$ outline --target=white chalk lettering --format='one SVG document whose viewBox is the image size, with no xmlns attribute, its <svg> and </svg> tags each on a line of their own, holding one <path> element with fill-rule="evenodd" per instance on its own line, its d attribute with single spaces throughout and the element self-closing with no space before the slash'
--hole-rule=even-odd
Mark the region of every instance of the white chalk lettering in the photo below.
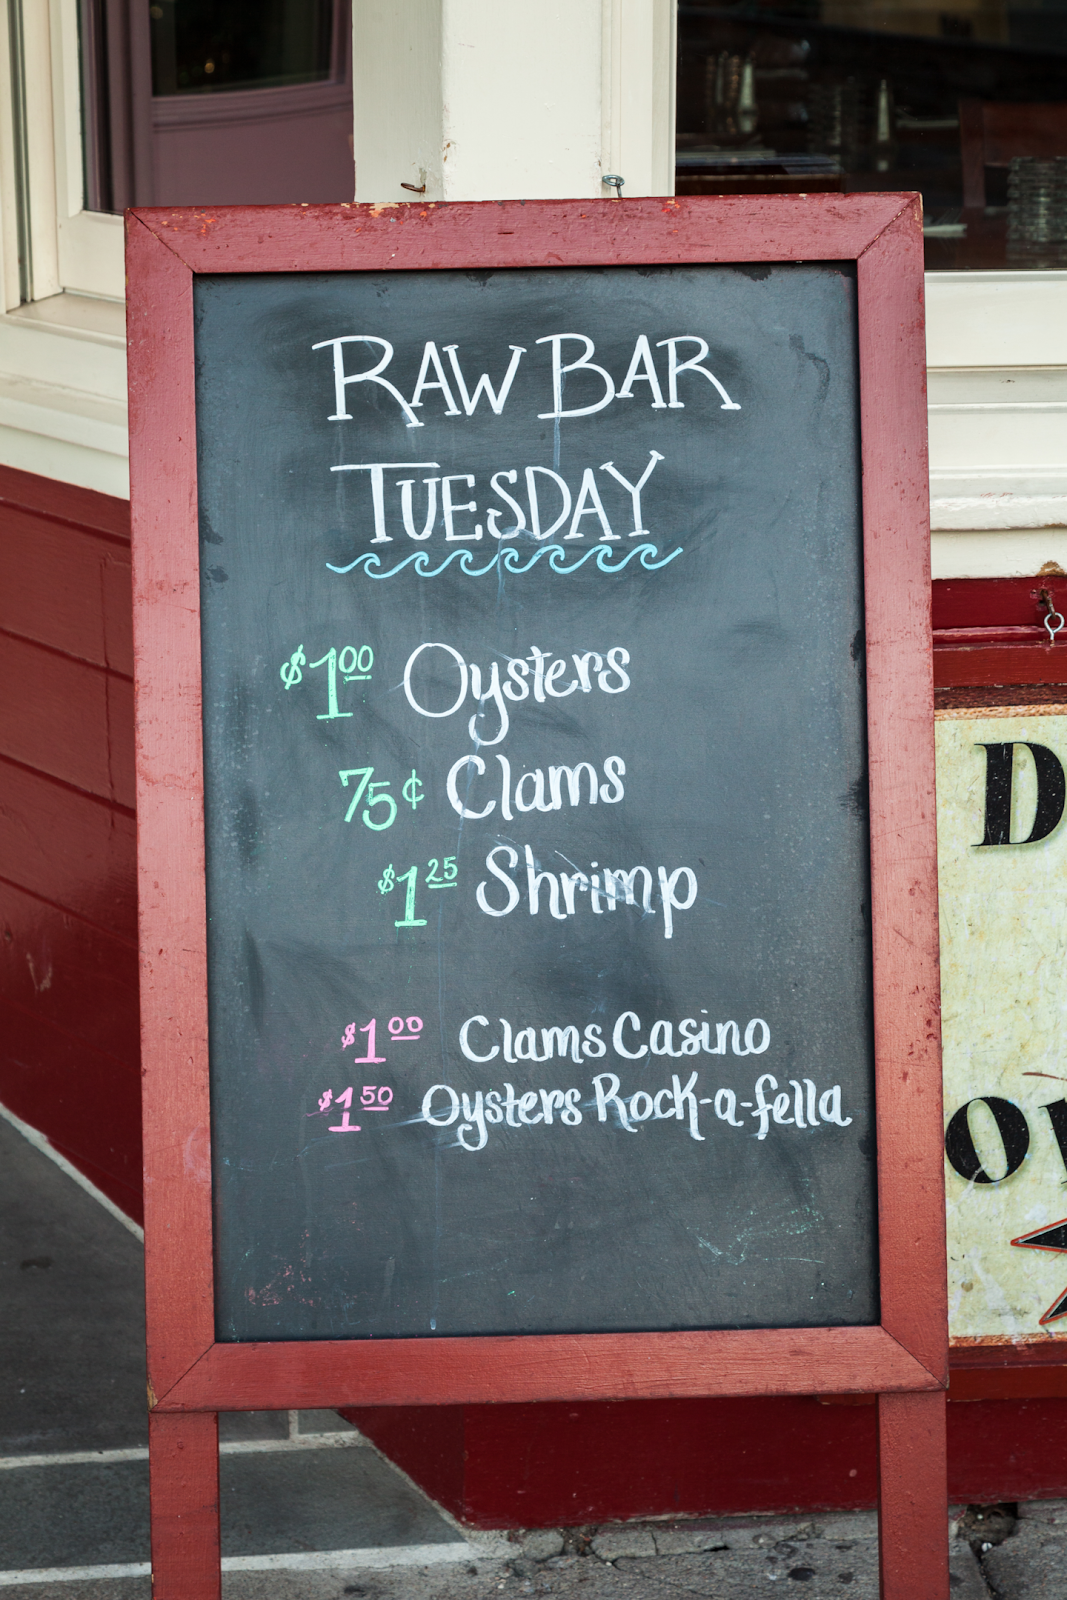
<svg viewBox="0 0 1067 1600">
<path fill-rule="evenodd" d="M 547 413 L 538 413 L 539 420 L 591 415 L 605 408 L 615 397 L 615 384 L 610 374 L 604 368 L 589 360 L 595 349 L 594 341 L 584 334 L 567 333 L 551 335 L 537 340 L 537 344 L 550 344 L 552 348 L 552 388 L 554 409 Z M 590 405 L 564 410 L 562 405 L 564 384 L 567 374 L 582 370 L 596 374 L 603 383 L 604 391 L 600 399 Z M 561 347 L 564 340 L 582 342 L 585 347 L 584 354 L 571 362 L 564 364 L 561 357 Z"/>
<path fill-rule="evenodd" d="M 425 343 L 422 361 L 410 404 L 412 408 L 422 406 L 422 394 L 428 390 L 435 389 L 441 391 L 446 403 L 444 415 L 456 416 L 460 414 L 443 369 L 439 353 L 433 341 Z M 431 368 L 436 374 L 436 379 L 430 379 L 429 372 Z"/>
<path fill-rule="evenodd" d="M 486 670 L 476 663 L 468 663 L 462 654 L 448 643 L 429 641 L 416 646 L 406 662 L 402 681 L 406 701 L 418 715 L 436 719 L 451 717 L 462 708 L 469 695 L 477 708 L 468 721 L 468 735 L 478 748 L 502 743 L 510 728 L 509 702 L 519 703 L 531 697 L 540 704 L 581 692 L 592 693 L 593 677 L 601 692 L 613 695 L 628 691 L 632 681 L 625 669 L 632 659 L 627 648 L 613 645 L 605 655 L 590 650 L 557 657 L 533 645 L 527 658 L 508 658 L 501 677 L 501 663 L 494 659 Z M 605 803 L 616 803 L 624 797 L 620 779 L 627 769 L 621 757 L 613 756 L 603 766 L 609 784 L 599 786 L 599 799 Z M 442 710 L 431 709 L 426 700 L 434 700 L 431 690 L 439 689 L 441 671 L 453 672 L 453 666 L 427 654 L 436 651 L 446 652 L 454 666 L 454 700 Z M 492 738 L 482 725 L 488 700 L 494 703 L 500 724 Z M 573 791 L 568 766 L 549 770 L 559 772 Z M 540 810 L 559 809 L 558 803 L 537 806 Z M 560 681 L 573 671 L 566 684 Z M 518 809 L 532 809 L 524 802 Z"/>
<path fill-rule="evenodd" d="M 658 872 L 664 920 L 664 937 L 668 939 L 673 938 L 673 911 L 690 909 L 695 901 L 698 887 L 695 873 L 688 867 L 679 867 L 668 876 L 664 867 L 660 865 Z M 675 885 L 683 877 L 688 881 L 688 897 L 683 900 L 675 898 Z"/>
<path fill-rule="evenodd" d="M 475 479 L 473 475 L 467 474 L 446 475 L 442 480 L 442 510 L 444 519 L 446 541 L 479 540 L 483 537 L 482 524 L 476 524 L 472 532 L 457 532 L 454 525 L 454 517 L 457 512 L 476 512 L 477 504 L 473 499 L 468 502 L 453 502 L 451 484 L 462 483 L 469 489 L 474 487 Z"/>
<path fill-rule="evenodd" d="M 698 336 L 688 335 L 657 341 L 657 348 L 667 347 L 669 362 L 668 384 L 669 390 L 669 408 L 674 409 L 682 408 L 685 404 L 678 399 L 678 376 L 687 371 L 699 372 L 710 381 L 722 398 L 721 410 L 741 410 L 740 405 L 734 402 L 716 376 L 701 364 L 710 351 L 707 342 Z M 678 361 L 678 346 L 684 344 L 697 344 L 699 349 L 696 355 L 685 361 Z"/>
<path fill-rule="evenodd" d="M 644 382 L 648 383 L 652 398 L 651 405 L 653 409 L 666 409 L 647 334 L 640 334 L 637 339 L 632 357 L 623 383 L 617 392 L 617 399 L 634 398 L 632 386 L 635 382 Z"/>
<path fill-rule="evenodd" d="M 426 1091 L 422 1101 L 421 1113 L 424 1120 L 436 1127 L 448 1127 L 457 1120 L 459 1113 L 459 1097 L 454 1089 L 444 1084 L 436 1084 Z M 432 1111 L 433 1099 L 439 1093 L 443 1093 L 449 1097 L 449 1109 L 446 1115 L 435 1117 Z"/>
<path fill-rule="evenodd" d="M 508 874 L 496 862 L 495 857 L 502 855 L 508 857 L 508 866 L 514 869 L 518 862 L 518 853 L 510 845 L 496 846 L 486 857 L 486 867 L 492 875 L 506 886 L 508 897 L 507 903 L 501 908 L 492 907 L 485 894 L 489 882 L 484 879 L 476 888 L 476 901 L 480 909 L 487 914 L 494 917 L 503 917 L 513 911 L 519 902 L 520 896 L 518 888 Z"/>
<path fill-rule="evenodd" d="M 814 1079 L 790 1079 L 788 1089 L 780 1089 L 774 1074 L 763 1073 L 754 1081 L 754 1101 L 739 1101 L 736 1087 L 710 1085 L 704 1093 L 698 1071 L 671 1075 L 669 1084 L 650 1082 L 626 1085 L 619 1072 L 604 1070 L 593 1076 L 586 1105 L 595 1108 L 597 1121 L 637 1135 L 649 1123 L 681 1125 L 689 1139 L 704 1144 L 709 1137 L 701 1126 L 701 1107 L 713 1107 L 713 1128 L 746 1131 L 748 1124 L 737 1112 L 747 1109 L 756 1122 L 755 1141 L 764 1142 L 775 1129 L 792 1129 L 791 1136 L 830 1137 L 827 1126 L 846 1128 L 854 1118 L 842 1116 L 840 1084 L 819 1092 Z M 583 1121 L 581 1089 L 556 1087 L 549 1081 L 518 1089 L 509 1081 L 500 1088 L 460 1090 L 444 1082 L 431 1085 L 422 1098 L 421 1119 L 436 1129 L 455 1128 L 455 1147 L 475 1154 L 487 1146 L 490 1127 L 524 1130 L 579 1126 Z M 505 1061 L 542 1065 L 557 1060 L 580 1064 L 582 1058 L 606 1053 L 599 1024 L 514 1027 L 507 1019 L 499 1018 Z M 480 1064 L 496 1059 L 502 1050 L 494 1025 L 483 1013 L 467 1018 L 458 1029 L 460 1052 L 467 1061 Z M 612 1033 L 616 1053 L 630 1061 L 640 1060 L 649 1054 L 647 1045 L 632 1050 L 623 1039 L 643 1031 L 639 1017 L 634 1012 L 623 1012 Z M 667 1043 L 670 1024 L 660 1018 L 649 1032 Z M 652 1057 L 640 1071 L 646 1077 Z M 815 1115 L 816 1101 L 823 1120 Z"/>
<path fill-rule="evenodd" d="M 572 499 L 570 490 L 565 480 L 553 470 L 542 466 L 528 466 L 525 470 L 525 477 L 530 510 L 530 526 L 533 537 L 538 540 L 545 540 L 558 530 L 566 520 L 571 510 Z M 541 510 L 535 476 L 539 474 L 552 480 L 560 492 L 562 500 L 562 509 L 554 522 L 548 528 L 543 528 L 541 522 Z"/>
<path fill-rule="evenodd" d="M 468 391 L 467 385 L 458 360 L 458 345 L 452 344 L 444 347 L 445 353 L 449 355 L 450 362 L 466 415 L 471 416 L 477 407 L 480 396 L 484 393 L 494 414 L 501 415 L 517 371 L 522 355 L 526 353 L 525 347 L 510 345 L 509 349 L 514 352 L 499 391 L 494 391 L 487 374 L 482 373 L 471 395 Z"/>
<path fill-rule="evenodd" d="M 483 1063 L 493 1059 L 499 1054 L 500 1044 L 494 1044 L 488 1054 L 479 1055 L 472 1050 L 469 1040 L 469 1031 L 472 1025 L 484 1028 L 489 1026 L 488 1019 L 484 1016 L 478 1015 L 466 1020 L 462 1025 L 459 1031 L 459 1042 L 462 1053 L 469 1060 L 479 1063 Z"/>
<path fill-rule="evenodd" d="M 491 536 L 500 539 L 509 539 L 515 537 L 527 527 L 525 513 L 521 505 L 501 486 L 500 479 L 515 485 L 518 477 L 517 471 L 512 469 L 497 472 L 492 475 L 490 482 L 492 491 L 507 504 L 516 520 L 514 525 L 505 530 L 501 530 L 498 525 L 502 513 L 496 507 L 488 508 L 486 514 L 488 530 Z"/>
<path fill-rule="evenodd" d="M 601 469 L 616 479 L 629 493 L 631 497 L 634 526 L 628 537 L 651 537 L 650 531 L 642 527 L 641 492 L 658 462 L 665 459 L 658 451 L 650 450 L 650 462 L 635 485 L 616 469 L 612 461 L 603 463 Z"/>
<path fill-rule="evenodd" d="M 484 1148 L 488 1139 L 482 1091 L 476 1091 L 473 1104 L 465 1091 L 462 1095 L 462 1114 L 464 1119 L 457 1129 L 457 1139 L 464 1149 L 474 1151 Z M 477 1128 L 478 1142 L 472 1145 L 467 1142 L 466 1134 L 472 1131 Z"/>
<path fill-rule="evenodd" d="M 852 1121 L 851 1117 L 843 1118 L 841 1111 L 841 1087 L 836 1085 L 820 1095 L 818 1107 L 819 1114 L 824 1121 L 842 1127 L 850 1125 Z"/>
<path fill-rule="evenodd" d="M 743 1121 L 737 1119 L 735 1115 L 737 1104 L 736 1094 L 731 1089 L 719 1088 L 714 1097 L 714 1109 L 717 1117 L 735 1127 L 744 1127 Z"/>
<path fill-rule="evenodd" d="M 595 1094 L 598 1120 L 605 1123 L 608 1119 L 608 1107 L 613 1106 L 621 1126 L 630 1132 L 637 1132 L 631 1127 L 625 1103 L 619 1096 L 620 1080 L 615 1074 L 609 1072 L 596 1075 L 593 1081 Z"/>
<path fill-rule="evenodd" d="M 436 468 L 440 463 L 432 462 L 393 463 L 345 464 L 332 467 L 331 472 L 368 472 L 370 476 L 373 518 L 375 533 L 371 545 L 392 541 L 392 537 L 386 530 L 384 494 L 384 471 L 406 468 Z M 410 482 L 408 491 L 410 508 Z"/>
<path fill-rule="evenodd" d="M 641 1026 L 640 1018 L 632 1010 L 621 1014 L 615 1024 L 612 1037 L 613 1047 L 617 1054 L 631 1060 L 639 1060 L 648 1053 L 648 1045 L 644 1044 L 636 1051 L 631 1051 L 623 1041 L 623 1027 L 627 1026 L 634 1031 L 640 1030 Z"/>
<path fill-rule="evenodd" d="M 415 480 L 410 474 L 394 480 L 387 497 L 385 472 L 439 469 L 440 462 L 397 461 L 339 464 L 330 471 L 368 472 L 374 533 L 371 545 L 390 542 L 401 533 L 418 544 L 425 543 L 439 526 L 444 529 L 445 542 L 481 540 L 484 524 L 475 522 L 474 531 L 457 529 L 456 514 L 478 511 L 478 492 L 503 502 L 508 511 L 495 504 L 486 505 L 484 525 L 495 540 L 511 540 L 524 531 L 541 543 L 566 528 L 564 540 L 619 542 L 623 535 L 615 530 L 612 519 L 629 516 L 633 524 L 626 537 L 655 538 L 654 531 L 644 526 L 641 495 L 657 463 L 665 458 L 659 451 L 650 450 L 648 463 L 634 482 L 612 461 L 578 468 L 577 490 L 560 471 L 543 464 L 528 464 L 521 470 L 527 505 L 504 485 L 519 485 L 519 468 L 505 466 L 488 473 L 489 489 L 473 470 L 423 478 L 426 489 L 426 510 L 420 526 L 414 514 Z M 422 383 L 420 392 L 435 384 Z M 626 494 L 621 497 L 615 484 Z"/>
<path fill-rule="evenodd" d="M 680 334 L 656 341 L 655 350 L 667 350 L 667 398 L 649 334 L 638 333 L 620 386 L 607 368 L 593 359 L 596 349 L 593 339 L 581 332 L 551 333 L 536 339 L 537 346 L 548 346 L 553 410 L 536 414 L 542 420 L 571 419 L 595 415 L 618 400 L 635 399 L 634 385 L 645 383 L 650 406 L 655 410 L 678 410 L 686 404 L 679 397 L 679 380 L 686 374 L 699 374 L 711 384 L 719 396 L 721 411 L 741 410 L 710 367 L 704 364 L 710 353 L 707 339 L 695 334 Z M 502 415 L 527 348 L 509 343 L 506 369 L 497 389 L 484 371 L 470 389 L 455 342 L 439 347 L 436 340 L 425 340 L 410 402 L 384 373 L 394 359 L 394 344 L 379 335 L 349 334 L 315 342 L 311 350 L 333 350 L 334 411 L 327 416 L 330 422 L 353 420 L 348 397 L 349 386 L 365 383 L 377 385 L 396 402 L 408 428 L 424 425 L 414 413 L 425 405 L 424 396 L 435 392 L 441 398 L 444 417 L 474 417 L 483 394 L 493 415 Z M 360 371 L 346 372 L 344 345 L 361 343 L 381 352 L 373 364 Z M 569 380 L 577 382 L 584 404 L 563 406 Z M 695 353 L 683 359 L 681 349 L 695 347 Z M 449 376 L 442 355 L 448 357 Z"/>
<path fill-rule="evenodd" d="M 621 536 L 613 532 L 602 502 L 592 468 L 585 467 L 578 497 L 568 533 L 564 537 L 568 540 L 584 538 L 584 532 L 579 528 L 580 519 L 584 516 L 595 515 L 599 520 L 602 530 L 601 541 L 618 540 Z"/>
<path fill-rule="evenodd" d="M 399 390 L 381 375 L 393 358 L 394 347 L 387 339 L 369 335 L 347 335 L 313 344 L 312 350 L 333 348 L 335 395 L 335 412 L 328 417 L 329 421 L 352 421 L 352 415 L 346 409 L 346 389 L 350 384 L 372 382 L 381 386 L 397 401 L 408 420 L 407 427 L 423 426 Z M 364 343 L 381 347 L 383 354 L 377 365 L 363 373 L 345 374 L 342 346 L 349 343 Z"/>
</svg>

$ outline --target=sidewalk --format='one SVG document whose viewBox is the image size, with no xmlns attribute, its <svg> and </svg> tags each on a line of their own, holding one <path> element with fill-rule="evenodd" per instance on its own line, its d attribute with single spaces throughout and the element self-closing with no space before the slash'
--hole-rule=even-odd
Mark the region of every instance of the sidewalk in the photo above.
<svg viewBox="0 0 1067 1600">
<path fill-rule="evenodd" d="M 334 1412 L 263 1412 L 220 1416 L 220 1478 L 225 1600 L 490 1600 L 536 1594 L 592 1600 L 731 1600 L 793 1592 L 813 1600 L 877 1600 L 877 1533 L 874 1513 L 724 1519 L 508 1534 L 472 1533 L 458 1526 Z M 134 1229 L 113 1216 L 8 1123 L 0 1119 L 0 1600 L 150 1600 L 141 1245 Z M 1018 1516 L 953 1518 L 949 1527 L 954 1600 L 1063 1600 L 1067 1593 L 1067 1501 L 1020 1506 Z"/>
<path fill-rule="evenodd" d="M 138 1237 L 6 1121 L 0 1120 L 0 1594 L 40 1599 L 150 1595 L 142 1248 Z M 220 1416 L 220 1490 L 223 1556 L 239 1564 L 292 1559 L 312 1564 L 397 1560 L 458 1561 L 469 1555 L 464 1534 L 334 1412 L 262 1412 Z M 258 1591 L 252 1578 L 249 1593 L 281 1593 L 274 1579 Z M 40 1581 L 49 1570 L 57 1574 L 53 1584 Z"/>
</svg>

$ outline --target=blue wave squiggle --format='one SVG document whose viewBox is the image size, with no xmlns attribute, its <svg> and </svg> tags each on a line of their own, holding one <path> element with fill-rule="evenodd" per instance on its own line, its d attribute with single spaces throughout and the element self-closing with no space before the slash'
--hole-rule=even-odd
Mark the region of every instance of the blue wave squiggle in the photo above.
<svg viewBox="0 0 1067 1600">
<path fill-rule="evenodd" d="M 382 558 L 374 552 L 366 552 L 344 567 L 326 563 L 329 570 L 342 575 L 361 567 L 366 576 L 378 580 L 392 577 L 410 565 L 420 577 L 436 577 L 457 560 L 464 574 L 476 577 L 502 571 L 514 574 L 527 573 L 537 562 L 547 557 L 551 571 L 565 575 L 572 574 L 592 558 L 601 572 L 620 573 L 637 557 L 641 567 L 648 571 L 660 570 L 684 552 L 681 546 L 662 558 L 656 545 L 644 543 L 616 553 L 607 544 L 599 544 L 579 553 L 568 551 L 558 544 L 547 545 L 537 550 L 524 561 L 522 552 L 514 546 L 504 546 L 481 566 L 477 566 L 474 551 L 464 550 L 451 552 L 435 567 L 431 566 L 432 557 L 425 551 L 413 552 L 388 569 L 382 570 Z"/>
</svg>

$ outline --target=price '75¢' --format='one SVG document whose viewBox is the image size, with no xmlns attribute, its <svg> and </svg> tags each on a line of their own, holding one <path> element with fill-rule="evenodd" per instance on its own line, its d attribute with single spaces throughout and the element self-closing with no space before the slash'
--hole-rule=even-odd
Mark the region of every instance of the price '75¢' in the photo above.
<svg viewBox="0 0 1067 1600">
<path fill-rule="evenodd" d="M 350 779 L 360 779 L 345 815 L 345 823 L 351 822 L 365 796 L 369 797 L 362 813 L 362 820 L 365 826 L 375 831 L 383 831 L 392 825 L 397 815 L 397 803 L 391 794 L 377 792 L 391 787 L 391 780 L 373 780 L 374 766 L 364 768 L 339 770 L 339 777 L 343 786 L 348 789 Z M 425 797 L 416 769 L 412 769 L 410 777 L 401 786 L 402 797 L 414 810 Z M 377 819 L 370 814 L 378 806 L 385 806 L 386 816 Z"/>
</svg>

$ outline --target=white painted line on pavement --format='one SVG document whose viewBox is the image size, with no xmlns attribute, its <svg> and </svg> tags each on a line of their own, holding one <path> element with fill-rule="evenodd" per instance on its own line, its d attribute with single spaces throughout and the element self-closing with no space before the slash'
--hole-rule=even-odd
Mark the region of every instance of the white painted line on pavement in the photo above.
<svg viewBox="0 0 1067 1600">
<path fill-rule="evenodd" d="M 143 1244 L 144 1240 L 143 1229 L 122 1211 L 115 1203 L 53 1147 L 47 1137 L 23 1121 L 0 1103 L 0 1117 L 25 1137 L 28 1142 L 54 1162 L 62 1171 L 95 1200 Z"/>
<path fill-rule="evenodd" d="M 374 1547 L 318 1552 L 221 1558 L 222 1572 L 355 1569 L 369 1569 L 437 1565 L 475 1559 L 491 1559 L 492 1551 L 464 1542 L 393 1547 Z M 0 1571 L 0 1587 L 149 1576 L 151 1571 L 150 1563 L 146 1562 L 75 1567 Z"/>
<path fill-rule="evenodd" d="M 343 1432 L 299 1435 L 282 1439 L 238 1441 L 222 1441 L 219 1446 L 219 1455 L 243 1455 L 361 1447 L 367 1447 L 369 1441 L 354 1429 L 352 1433 Z M 0 1459 L 0 1471 L 49 1466 L 109 1465 L 150 1459 L 147 1447 L 17 1456 Z"/>
<path fill-rule="evenodd" d="M 433 1565 L 487 1557 L 489 1553 L 464 1542 L 393 1547 L 370 1547 L 345 1550 L 242 1557 L 223 1557 L 222 1572 L 285 1570 L 318 1570 L 336 1568 L 377 1568 Z"/>
<path fill-rule="evenodd" d="M 13 1570 L 0 1572 L 0 1587 L 61 1582 L 148 1576 L 151 1572 L 150 1563 L 134 1563 L 62 1568 Z"/>
<path fill-rule="evenodd" d="M 148 1459 L 148 1451 L 146 1447 L 34 1455 L 23 1455 L 0 1459 L 0 1470 L 54 1466 L 109 1465 L 123 1462 Z"/>
<path fill-rule="evenodd" d="M 354 1430 L 350 1433 L 340 1431 L 320 1434 L 304 1434 L 277 1440 L 247 1441 L 224 1441 L 219 1444 L 220 1455 L 225 1454 L 230 1455 L 285 1452 L 342 1448 L 367 1447 L 368 1442 L 363 1435 Z"/>
</svg>

